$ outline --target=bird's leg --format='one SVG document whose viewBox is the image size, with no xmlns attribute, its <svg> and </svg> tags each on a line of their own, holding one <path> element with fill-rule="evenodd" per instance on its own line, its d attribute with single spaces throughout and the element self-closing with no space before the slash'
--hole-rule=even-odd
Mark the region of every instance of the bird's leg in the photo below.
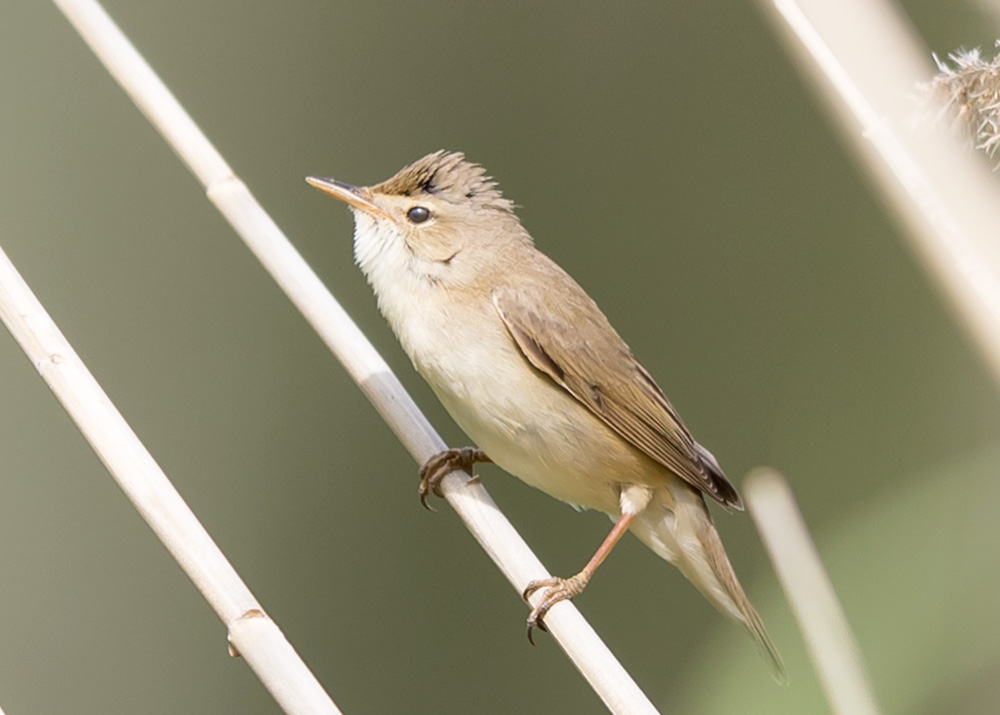
<svg viewBox="0 0 1000 715">
<path fill-rule="evenodd" d="M 526 600 L 536 591 L 542 588 L 547 588 L 544 598 L 530 613 L 527 620 L 527 635 L 529 642 L 533 643 L 532 631 L 536 627 L 546 630 L 543 619 L 550 609 L 558 602 L 572 598 L 582 592 L 594 573 L 626 531 L 637 512 L 630 510 L 624 511 L 594 555 L 579 573 L 567 579 L 557 577 L 530 582 L 521 595 Z"/>
<path fill-rule="evenodd" d="M 434 455 L 426 461 L 419 471 L 421 482 L 419 488 L 419 494 L 421 502 L 426 509 L 433 511 L 427 502 L 427 493 L 432 492 L 439 497 L 443 496 L 439 486 L 444 476 L 457 469 L 463 469 L 472 474 L 474 464 L 478 462 L 493 462 L 484 451 L 474 447 L 448 449 Z"/>
</svg>

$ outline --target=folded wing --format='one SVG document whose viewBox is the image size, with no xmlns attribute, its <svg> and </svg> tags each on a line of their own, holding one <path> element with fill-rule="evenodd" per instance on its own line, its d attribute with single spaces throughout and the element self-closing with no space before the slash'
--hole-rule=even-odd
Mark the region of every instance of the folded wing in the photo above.
<svg viewBox="0 0 1000 715">
<path fill-rule="evenodd" d="M 568 297 L 556 318 L 554 312 L 527 306 L 520 291 L 509 287 L 496 289 L 492 301 L 514 341 L 527 360 L 575 398 L 629 443 L 726 507 L 743 509 L 742 501 L 711 455 L 695 441 L 659 387 L 610 324 L 597 306 L 581 289 Z"/>
</svg>

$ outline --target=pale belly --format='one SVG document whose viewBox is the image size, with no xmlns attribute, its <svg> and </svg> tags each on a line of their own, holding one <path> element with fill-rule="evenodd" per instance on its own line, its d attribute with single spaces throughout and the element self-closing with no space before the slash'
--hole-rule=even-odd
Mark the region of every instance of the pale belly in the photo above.
<svg viewBox="0 0 1000 715">
<path fill-rule="evenodd" d="M 674 477 L 668 471 L 626 443 L 592 413 L 525 360 L 497 318 L 499 328 L 474 345 L 454 346 L 447 351 L 433 350 L 429 360 L 418 350 L 411 353 L 414 363 L 458 425 L 500 467 L 534 487 L 568 503 L 619 515 L 619 493 L 623 484 L 664 485 Z"/>
</svg>

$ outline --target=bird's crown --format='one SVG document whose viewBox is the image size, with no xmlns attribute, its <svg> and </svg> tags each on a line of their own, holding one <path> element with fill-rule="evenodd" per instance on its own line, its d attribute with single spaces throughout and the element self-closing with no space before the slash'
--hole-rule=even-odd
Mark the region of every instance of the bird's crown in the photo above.
<svg viewBox="0 0 1000 715">
<path fill-rule="evenodd" d="M 390 195 L 407 196 L 430 195 L 453 203 L 474 202 L 480 205 L 510 211 L 514 210 L 512 202 L 504 198 L 496 184 L 480 165 L 466 161 L 463 152 L 448 152 L 441 150 L 428 155 L 405 167 L 389 179 L 370 188 L 375 192 Z"/>
</svg>

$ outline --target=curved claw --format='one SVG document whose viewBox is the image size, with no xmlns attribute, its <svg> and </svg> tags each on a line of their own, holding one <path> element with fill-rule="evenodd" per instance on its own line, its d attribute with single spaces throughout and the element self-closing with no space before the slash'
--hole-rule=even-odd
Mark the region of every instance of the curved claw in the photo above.
<svg viewBox="0 0 1000 715">
<path fill-rule="evenodd" d="M 472 474 L 474 464 L 478 462 L 493 462 L 482 450 L 472 447 L 464 447 L 445 450 L 434 455 L 421 466 L 419 473 L 421 480 L 418 491 L 422 505 L 430 511 L 435 511 L 427 502 L 428 493 L 432 492 L 435 496 L 443 497 L 440 485 L 445 476 L 456 469 L 463 469 Z"/>
<path fill-rule="evenodd" d="M 522 593 L 522 597 L 526 600 L 534 593 L 543 587 L 548 590 L 541 602 L 533 608 L 527 619 L 527 637 L 530 643 L 534 646 L 533 631 L 536 627 L 542 630 L 547 631 L 544 621 L 545 616 L 553 606 L 562 601 L 571 599 L 583 591 L 589 580 L 588 574 L 582 572 L 570 578 L 566 579 L 556 577 L 552 578 L 533 581 L 529 583 Z"/>
<path fill-rule="evenodd" d="M 419 496 L 422 505 L 426 510 L 437 513 L 437 510 L 430 505 L 427 500 L 427 490 L 422 488 L 420 491 Z"/>
<path fill-rule="evenodd" d="M 532 646 L 536 645 L 533 639 L 533 629 L 536 627 L 543 631 L 547 632 L 548 630 L 543 621 L 539 620 L 533 620 L 530 615 L 527 621 L 527 630 L 526 634 L 529 642 Z"/>
<path fill-rule="evenodd" d="M 424 476 L 426 465 L 420 471 L 421 481 L 418 490 L 420 501 L 423 507 L 429 511 L 437 512 L 427 501 L 428 493 L 433 490 L 436 495 L 440 497 L 440 489 L 438 485 L 440 481 L 441 477 L 437 478 L 436 482 L 432 484 L 430 479 Z"/>
</svg>

